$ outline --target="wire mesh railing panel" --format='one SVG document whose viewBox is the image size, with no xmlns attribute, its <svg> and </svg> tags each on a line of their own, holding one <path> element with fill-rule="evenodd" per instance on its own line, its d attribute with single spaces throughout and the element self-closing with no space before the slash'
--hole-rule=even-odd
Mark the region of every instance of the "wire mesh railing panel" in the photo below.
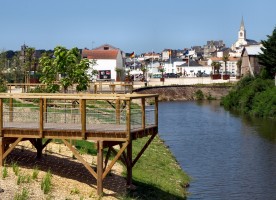
<svg viewBox="0 0 276 200">
<path fill-rule="evenodd" d="M 52 112 L 46 112 L 48 113 L 44 113 L 44 122 L 47 123 L 58 123 L 73 124 L 77 124 L 81 123 L 81 115 L 79 114 L 74 113 L 70 113 Z"/>
<path fill-rule="evenodd" d="M 141 109 L 131 109 L 131 129 L 136 128 L 141 128 L 142 126 L 142 113 Z"/>
<path fill-rule="evenodd" d="M 39 112 L 37 111 L 35 111 L 30 112 L 3 112 L 3 126 L 6 127 L 14 127 L 19 125 L 17 124 L 21 124 L 20 127 L 23 128 L 38 128 L 39 126 Z"/>
<path fill-rule="evenodd" d="M 155 110 L 153 106 L 148 106 L 145 111 L 146 125 L 146 126 L 150 125 L 154 125 L 155 123 Z"/>
<path fill-rule="evenodd" d="M 117 117 L 115 109 L 111 108 L 95 108 L 91 109 L 87 109 L 86 114 L 86 123 L 89 124 L 116 124 L 118 120 Z"/>
</svg>

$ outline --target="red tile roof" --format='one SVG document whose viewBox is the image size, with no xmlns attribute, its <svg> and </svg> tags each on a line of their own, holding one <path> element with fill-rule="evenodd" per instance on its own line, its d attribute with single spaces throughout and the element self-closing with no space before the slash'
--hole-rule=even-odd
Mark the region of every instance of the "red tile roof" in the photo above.
<svg viewBox="0 0 276 200">
<path fill-rule="evenodd" d="M 213 61 L 223 61 L 223 58 L 221 57 L 211 57 L 210 59 Z M 228 61 L 237 61 L 241 58 L 235 57 L 230 57 L 229 56 Z"/>
<path fill-rule="evenodd" d="M 119 50 L 91 50 L 83 49 L 82 53 L 82 57 L 87 57 L 89 59 L 116 59 L 119 52 Z"/>
</svg>

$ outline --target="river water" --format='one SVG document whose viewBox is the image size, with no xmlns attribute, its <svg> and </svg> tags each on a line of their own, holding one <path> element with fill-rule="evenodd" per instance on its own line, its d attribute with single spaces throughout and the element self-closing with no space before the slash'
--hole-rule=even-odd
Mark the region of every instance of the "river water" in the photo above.
<svg viewBox="0 0 276 200">
<path fill-rule="evenodd" d="M 248 200 L 255 199 L 266 200 L 276 199 L 276 123 L 272 121 L 256 119 L 257 120 L 248 119 L 225 110 L 216 100 L 211 102 L 163 102 L 159 104 L 159 134 L 172 151 L 183 170 L 189 174 L 192 178 L 188 191 L 190 194 L 188 200 L 201 199 L 215 200 L 230 199 Z"/>
</svg>

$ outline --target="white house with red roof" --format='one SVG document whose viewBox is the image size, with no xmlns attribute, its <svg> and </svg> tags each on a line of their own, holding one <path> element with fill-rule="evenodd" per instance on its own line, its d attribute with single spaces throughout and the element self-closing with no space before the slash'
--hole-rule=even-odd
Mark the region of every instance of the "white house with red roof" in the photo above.
<svg viewBox="0 0 276 200">
<path fill-rule="evenodd" d="M 82 52 L 82 58 L 86 58 L 93 62 L 93 59 L 96 63 L 93 67 L 92 64 L 88 73 L 91 74 L 93 70 L 97 70 L 98 74 L 97 79 L 99 80 L 103 80 L 118 81 L 123 80 L 124 76 L 124 65 L 123 52 L 118 48 L 112 46 L 108 44 L 104 44 L 104 45 L 98 47 L 91 50 L 87 49 L 83 49 Z"/>
</svg>

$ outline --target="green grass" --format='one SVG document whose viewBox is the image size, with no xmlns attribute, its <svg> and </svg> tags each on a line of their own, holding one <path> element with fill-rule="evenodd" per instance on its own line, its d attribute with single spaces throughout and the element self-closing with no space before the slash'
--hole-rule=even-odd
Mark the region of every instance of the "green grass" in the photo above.
<svg viewBox="0 0 276 200">
<path fill-rule="evenodd" d="M 13 172 L 14 172 L 17 177 L 19 173 L 19 167 L 17 163 L 16 162 L 12 162 L 12 166 Z"/>
<path fill-rule="evenodd" d="M 138 187 L 134 192 L 130 192 L 127 196 L 135 199 L 181 199 L 185 198 L 187 194 L 184 187 L 190 180 L 190 179 L 183 171 L 180 167 L 175 158 L 170 151 L 161 140 L 158 135 L 149 146 L 142 156 L 136 164 L 133 169 L 133 184 Z M 133 152 L 135 156 L 144 145 L 148 138 L 143 138 L 133 142 Z"/>
<path fill-rule="evenodd" d="M 44 194 L 48 194 L 50 191 L 52 187 L 52 175 L 50 171 L 48 171 L 46 175 L 44 177 L 41 183 L 41 189 L 42 189 Z"/>
<path fill-rule="evenodd" d="M 17 185 L 20 185 L 22 183 L 30 183 L 31 179 L 30 175 L 18 175 L 17 180 Z"/>
<path fill-rule="evenodd" d="M 80 154 L 84 154 L 97 155 L 97 151 L 94 143 L 83 140 L 75 140 L 74 143 L 75 147 L 79 150 Z"/>
<path fill-rule="evenodd" d="M 2 178 L 5 179 L 8 175 L 8 171 L 6 166 L 5 165 L 4 163 L 4 167 L 2 169 Z"/>
<path fill-rule="evenodd" d="M 17 193 L 14 198 L 14 200 L 25 200 L 29 199 L 29 193 L 27 189 L 25 188 L 24 187 L 21 193 Z"/>
<path fill-rule="evenodd" d="M 33 170 L 32 175 L 32 179 L 35 180 L 37 179 L 39 172 L 37 165 Z"/>
</svg>

